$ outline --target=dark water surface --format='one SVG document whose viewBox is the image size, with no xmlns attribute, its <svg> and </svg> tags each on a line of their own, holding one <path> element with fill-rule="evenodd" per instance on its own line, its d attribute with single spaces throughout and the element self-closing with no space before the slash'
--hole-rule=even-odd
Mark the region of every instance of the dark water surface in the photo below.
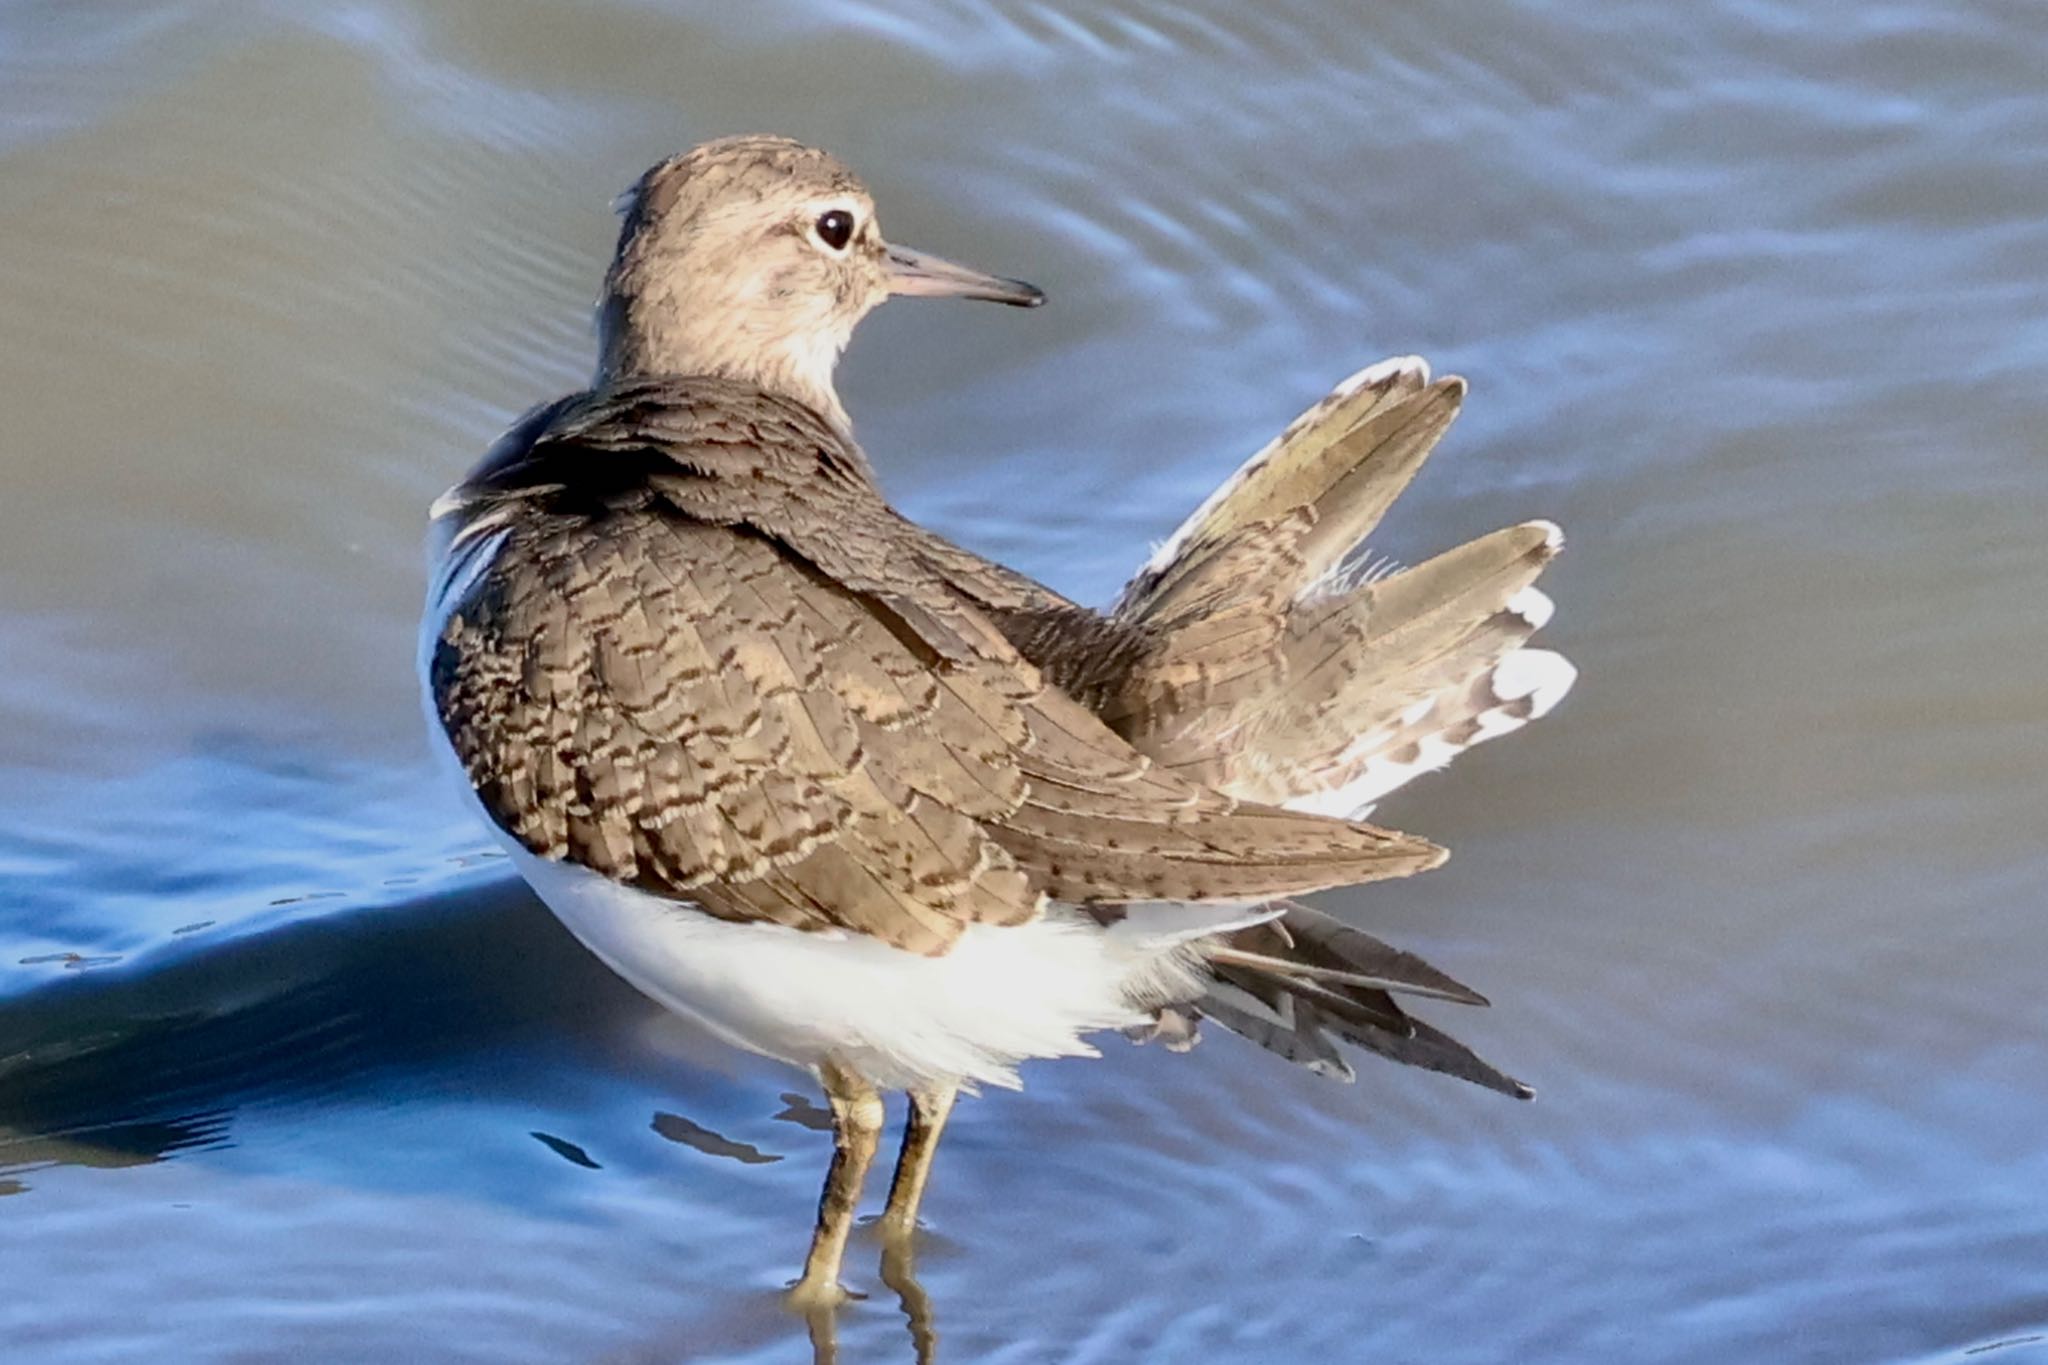
<svg viewBox="0 0 2048 1365">
<path fill-rule="evenodd" d="M 697 1041 L 592 964 L 516 884 L 426 762 L 410 670 L 424 506 L 519 409 L 581 380 L 614 194 L 652 159 L 715 133 L 778 129 L 832 146 L 874 185 L 891 235 L 1044 284 L 1044 311 L 899 305 L 865 326 L 847 366 L 849 408 L 910 512 L 1077 595 L 1098 600 L 1243 455 L 1359 363 L 1413 349 L 1474 381 L 1468 413 L 1376 548 L 1408 558 L 1533 514 L 1567 526 L 1551 640 L 1582 666 L 1582 687 L 1554 717 L 1382 808 L 1457 851 L 1441 874 L 1332 899 L 1493 996 L 1460 1031 L 1543 1093 L 1533 1106 L 1381 1065 L 1341 1088 L 1219 1039 L 1186 1058 L 1111 1044 L 1105 1061 L 1035 1066 L 1028 1091 L 965 1106 L 942 1156 L 920 1271 L 947 1361 L 1952 1361 L 2048 1359 L 2048 803 L 2048 538 L 2048 7 L 2037 3 L 1141 4 L 848 3 L 828 7 L 538 3 L 44 4 L 0 10 L 0 1095 L 0 1358 L 39 1361 L 809 1360 L 811 1344 L 781 1308 L 829 1147 L 803 1078 Z M 841 1359 L 908 1360 L 904 1310 L 860 1242 Z"/>
</svg>

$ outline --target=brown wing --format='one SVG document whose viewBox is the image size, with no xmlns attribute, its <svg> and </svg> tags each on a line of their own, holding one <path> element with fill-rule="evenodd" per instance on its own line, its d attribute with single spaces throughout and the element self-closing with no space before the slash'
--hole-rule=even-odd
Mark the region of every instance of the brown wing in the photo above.
<svg viewBox="0 0 2048 1365">
<path fill-rule="evenodd" d="M 528 848 L 733 919 L 859 931 L 913 951 L 942 952 L 969 922 L 1020 923 L 1049 896 L 1074 901 L 1253 899 L 1418 870 L 1441 857 L 1432 845 L 1381 830 L 1239 804 L 1157 769 L 1018 654 L 974 601 L 925 568 L 898 519 L 868 487 L 797 463 L 818 434 L 777 435 L 775 410 L 736 415 L 729 402 L 705 415 L 660 408 L 662 447 L 637 463 L 576 431 L 577 448 L 526 458 L 523 487 L 502 476 L 484 514 L 505 536 L 489 566 L 447 614 L 429 678 L 438 715 L 488 812 Z M 715 447 L 703 433 L 732 431 L 744 420 L 747 441 Z"/>
<path fill-rule="evenodd" d="M 812 928 L 850 927 L 920 951 L 946 945 L 965 921 L 1020 922 L 1036 912 L 1038 897 L 1009 856 L 987 839 L 977 821 L 1013 810 L 1023 799 L 1022 778 L 1008 755 L 1015 739 L 991 726 L 1004 707 L 972 678 L 941 681 L 907 652 L 885 623 L 754 536 L 638 511 L 603 522 L 516 533 L 442 633 L 432 677 L 437 711 L 488 812 L 529 849 L 665 895 L 685 897 L 720 916 Z"/>
</svg>

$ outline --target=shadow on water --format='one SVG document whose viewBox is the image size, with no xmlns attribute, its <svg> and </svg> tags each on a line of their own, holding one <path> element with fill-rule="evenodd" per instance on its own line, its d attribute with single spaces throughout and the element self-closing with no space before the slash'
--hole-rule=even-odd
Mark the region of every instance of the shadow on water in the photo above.
<svg viewBox="0 0 2048 1365">
<path fill-rule="evenodd" d="M 500 882 L 443 893 L 376 912 L 305 920 L 199 952 L 169 950 L 125 968 L 95 970 L 0 1002 L 0 1179 L 22 1189 L 21 1173 L 57 1163 L 123 1167 L 231 1142 L 234 1112 L 250 1102 L 342 1094 L 375 1084 L 375 1078 L 546 1035 L 602 1032 L 646 1011 L 644 1003 L 573 943 L 540 905 L 517 884 Z"/>
</svg>

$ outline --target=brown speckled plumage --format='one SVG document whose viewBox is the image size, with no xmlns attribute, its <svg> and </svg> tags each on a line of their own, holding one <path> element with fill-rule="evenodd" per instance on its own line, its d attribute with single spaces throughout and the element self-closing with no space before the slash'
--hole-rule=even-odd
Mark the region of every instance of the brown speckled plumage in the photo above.
<svg viewBox="0 0 2048 1365">
<path fill-rule="evenodd" d="M 908 523 L 885 504 L 852 443 L 804 406 L 737 381 L 700 378 L 632 380 L 556 405 L 456 490 L 458 535 L 499 537 L 488 568 L 453 606 L 430 661 L 434 706 L 488 812 L 529 849 L 734 919 L 860 931 L 914 952 L 944 952 L 966 923 L 1023 921 L 1048 897 L 1071 902 L 1252 900 L 1417 871 L 1441 857 L 1431 844 L 1376 828 L 1238 802 L 1151 762 L 1036 667 L 999 628 L 1000 612 L 1046 602 L 1016 578 Z"/>
</svg>

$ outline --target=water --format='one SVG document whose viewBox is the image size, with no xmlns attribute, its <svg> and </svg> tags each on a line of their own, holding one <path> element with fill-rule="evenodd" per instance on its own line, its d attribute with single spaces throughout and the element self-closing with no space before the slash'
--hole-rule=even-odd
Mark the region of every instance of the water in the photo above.
<svg viewBox="0 0 2048 1365">
<path fill-rule="evenodd" d="M 1103 1062 L 1038 1066 L 1027 1091 L 966 1105 L 942 1155 L 919 1272 L 943 1360 L 1928 1361 L 2048 1359 L 2042 771 L 2048 762 L 2038 584 L 2048 579 L 2048 9 L 2019 2 L 1581 6 L 871 3 L 722 9 L 372 0 L 326 7 L 229 4 L 14 4 L 0 15 L 0 382 L 8 433 L 0 544 L 0 1355 L 22 1360 L 810 1360 L 813 1347 L 776 1299 L 799 1254 L 829 1144 L 803 1079 L 696 1040 L 590 964 L 507 874 L 426 762 L 409 674 L 423 508 L 516 411 L 588 372 L 588 307 L 615 227 L 604 206 L 647 162 L 711 134 L 776 129 L 832 146 L 876 187 L 891 235 L 1045 285 L 1046 310 L 894 306 L 862 329 L 844 388 L 891 490 L 911 513 L 1078 596 L 1099 599 L 1234 461 L 1358 363 L 1413 349 L 1474 380 L 1468 411 L 1379 547 L 1410 558 L 1532 514 L 1568 527 L 1551 638 L 1585 673 L 1562 711 L 1381 812 L 1456 849 L 1444 872 L 1331 900 L 1488 991 L 1496 1008 L 1445 1021 L 1543 1092 L 1532 1106 L 1382 1066 L 1339 1088 L 1221 1039 L 1184 1058 L 1113 1044 Z M 858 1242 L 840 1359 L 909 1360 L 905 1308 Z"/>
</svg>

